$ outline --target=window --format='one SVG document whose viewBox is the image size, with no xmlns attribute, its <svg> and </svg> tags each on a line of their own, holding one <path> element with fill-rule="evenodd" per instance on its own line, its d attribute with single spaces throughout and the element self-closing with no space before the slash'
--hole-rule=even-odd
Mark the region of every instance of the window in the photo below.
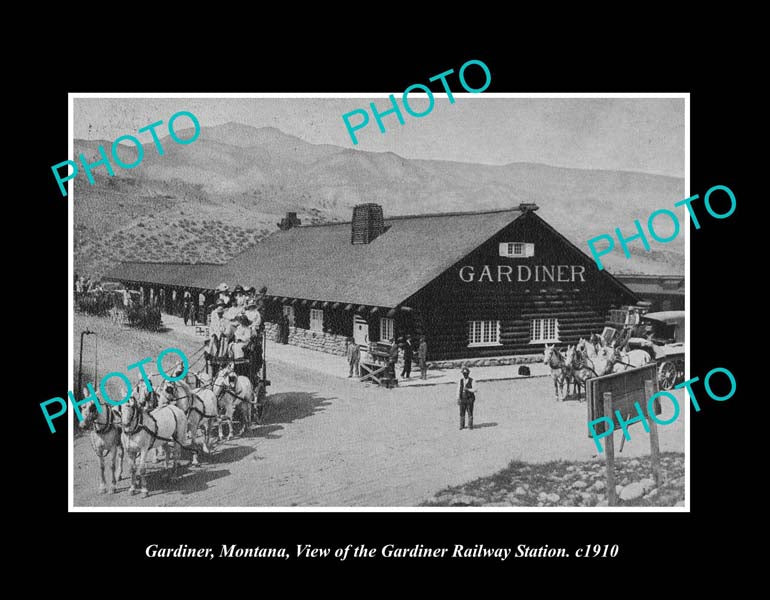
<svg viewBox="0 0 770 600">
<path fill-rule="evenodd" d="M 390 318 L 380 318 L 380 340 L 384 340 L 393 341 L 394 337 L 394 319 Z"/>
<path fill-rule="evenodd" d="M 548 343 L 559 342 L 559 334 L 558 319 L 554 318 L 547 318 L 545 319 L 535 319 L 531 321 L 531 343 Z"/>
<path fill-rule="evenodd" d="M 323 309 L 310 309 L 310 330 L 317 331 L 323 331 Z"/>
<path fill-rule="evenodd" d="M 488 321 L 469 321 L 469 347 L 490 346 L 501 345 L 500 338 L 500 324 L 499 320 L 492 320 Z"/>
<path fill-rule="evenodd" d="M 283 308 L 283 312 L 285 316 L 286 316 L 290 326 L 295 326 L 295 318 L 294 307 L 291 305 L 284 305 Z"/>
<path fill-rule="evenodd" d="M 501 242 L 499 245 L 499 255 L 505 257 L 530 257 L 534 256 L 534 244 L 521 242 Z"/>
</svg>

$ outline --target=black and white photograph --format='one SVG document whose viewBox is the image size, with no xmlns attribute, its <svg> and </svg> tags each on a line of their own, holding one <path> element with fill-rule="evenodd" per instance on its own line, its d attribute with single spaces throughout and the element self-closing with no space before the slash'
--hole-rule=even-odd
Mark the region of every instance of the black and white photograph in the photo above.
<svg viewBox="0 0 770 600">
<path fill-rule="evenodd" d="M 708 189 L 689 190 L 689 93 L 472 93 L 453 81 L 453 93 L 369 94 L 122 94 L 70 93 L 70 158 L 52 170 L 71 212 L 70 390 L 80 403 L 47 424 L 69 438 L 69 509 L 74 512 L 191 511 L 546 512 L 689 511 L 689 416 L 689 323 L 689 208 L 680 201 Z M 468 84 L 478 89 L 484 78 L 468 67 Z M 712 207 L 725 215 L 727 205 L 716 190 Z"/>
</svg>

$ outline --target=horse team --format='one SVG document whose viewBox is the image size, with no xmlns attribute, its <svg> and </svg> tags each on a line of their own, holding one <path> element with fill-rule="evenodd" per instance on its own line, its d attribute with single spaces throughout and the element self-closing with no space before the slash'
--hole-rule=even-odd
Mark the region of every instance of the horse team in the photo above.
<svg viewBox="0 0 770 600">
<path fill-rule="evenodd" d="M 607 345 L 601 336 L 594 334 L 587 340 L 582 337 L 576 345 L 569 345 L 564 353 L 552 345 L 545 345 L 543 362 L 550 367 L 553 380 L 556 401 L 563 400 L 570 396 L 570 385 L 573 384 L 573 392 L 578 398 L 585 395 L 586 380 L 608 374 L 646 365 L 653 360 L 646 351 L 637 349 L 626 352 L 613 344 Z"/>
<path fill-rule="evenodd" d="M 101 403 L 101 411 L 92 402 L 80 424 L 81 429 L 90 429 L 90 441 L 99 460 L 99 493 L 115 493 L 117 481 L 122 478 L 124 457 L 128 459 L 130 478 L 129 492 L 133 495 L 139 490 L 145 498 L 148 494 L 145 463 L 150 450 L 156 449 L 155 461 L 158 461 L 158 450 L 162 450 L 168 480 L 176 473 L 182 449 L 192 452 L 191 466 L 199 466 L 199 452 L 210 453 L 211 428 L 216 425 L 218 429 L 218 441 L 232 439 L 236 412 L 240 413 L 243 433 L 249 425 L 256 400 L 251 381 L 246 377 L 235 373 L 232 363 L 221 369 L 214 378 L 206 373 L 188 372 L 184 378 L 174 382 L 162 381 L 154 382 L 150 392 L 139 378 L 128 400 L 118 407 Z M 106 465 L 110 465 L 111 476 L 109 488 L 106 481 Z M 199 431 L 202 431 L 202 444 L 198 444 Z M 227 438 L 222 437 L 225 426 L 228 430 Z M 180 376 L 181 368 L 174 376 Z M 169 472 L 169 460 L 173 463 Z"/>
</svg>

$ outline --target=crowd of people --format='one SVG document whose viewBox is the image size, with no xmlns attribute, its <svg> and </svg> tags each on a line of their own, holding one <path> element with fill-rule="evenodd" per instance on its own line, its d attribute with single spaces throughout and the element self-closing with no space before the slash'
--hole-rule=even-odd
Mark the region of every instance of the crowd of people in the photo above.
<svg viewBox="0 0 770 600">
<path fill-rule="evenodd" d="M 103 290 L 101 282 L 99 279 L 91 279 L 85 276 L 82 277 L 75 273 L 74 278 L 74 290 L 77 298 L 80 294 L 95 291 L 101 291 Z"/>
<path fill-rule="evenodd" d="M 262 353 L 261 343 L 264 324 L 262 314 L 262 298 L 266 292 L 265 288 L 257 292 L 255 288 L 236 285 L 231 292 L 227 284 L 223 283 L 216 288 L 217 296 L 209 324 L 209 345 L 207 350 L 208 356 L 219 357 L 228 356 L 236 360 L 247 358 L 252 359 L 247 363 L 236 363 L 236 372 L 248 376 L 260 368 Z"/>
</svg>

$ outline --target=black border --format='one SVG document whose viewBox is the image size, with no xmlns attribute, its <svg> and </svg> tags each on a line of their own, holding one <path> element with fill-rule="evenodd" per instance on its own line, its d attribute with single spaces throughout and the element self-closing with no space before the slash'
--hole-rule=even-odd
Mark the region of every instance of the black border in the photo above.
<svg viewBox="0 0 770 600">
<path fill-rule="evenodd" d="M 35 248 L 22 266 L 32 277 L 29 289 L 45 289 L 30 295 L 30 314 L 46 315 L 45 338 L 32 341 L 45 347 L 45 374 L 33 378 L 25 393 L 23 421 L 35 441 L 27 440 L 21 452 L 39 465 L 31 470 L 23 508 L 34 522 L 44 522 L 46 551 L 50 556 L 99 557 L 101 543 L 106 540 L 110 563 L 140 567 L 142 574 L 164 576 L 194 569 L 199 562 L 145 559 L 144 549 L 149 543 L 201 545 L 238 544 L 249 546 L 311 544 L 328 547 L 362 544 L 377 548 L 384 544 L 449 546 L 453 544 L 581 546 L 587 544 L 621 544 L 621 552 L 612 564 L 591 559 L 482 561 L 462 562 L 443 560 L 357 561 L 313 560 L 247 563 L 237 560 L 211 562 L 213 572 L 241 577 L 255 570 L 303 572 L 310 566 L 333 571 L 410 566 L 427 576 L 447 567 L 475 574 L 547 575 L 550 579 L 566 567 L 594 576 L 641 565 L 674 565 L 687 555 L 703 568 L 724 566 L 725 554 L 737 544 L 746 495 L 740 491 L 732 439 L 724 433 L 741 431 L 746 394 L 744 361 L 735 356 L 732 321 L 736 318 L 738 279 L 737 238 L 748 192 L 740 167 L 744 112 L 728 71 L 717 82 L 711 66 L 725 64 L 724 49 L 699 45 L 697 56 L 671 47 L 686 42 L 678 33 L 661 47 L 652 49 L 649 37 L 636 45 L 623 35 L 563 43 L 544 39 L 559 50 L 554 53 L 513 40 L 498 46 L 445 43 L 427 52 L 418 40 L 384 44 L 378 52 L 355 45 L 335 53 L 305 50 L 304 42 L 287 38 L 283 45 L 253 44 L 212 51 L 211 47 L 186 47 L 183 54 L 139 50 L 133 61 L 143 67 L 121 73 L 122 66 L 102 57 L 45 78 L 34 98 L 38 118 L 31 118 L 27 134 L 39 143 L 27 160 L 40 191 L 23 203 L 36 230 L 24 247 Z M 62 394 L 67 375 L 67 205 L 50 173 L 50 166 L 67 158 L 67 91 L 294 92 L 402 91 L 406 86 L 474 58 L 485 61 L 494 77 L 488 92 L 691 92 L 691 193 L 702 195 L 711 185 L 729 185 L 740 202 L 731 218 L 718 222 L 707 216 L 701 203 L 694 205 L 703 229 L 691 232 L 691 374 L 702 376 L 715 365 L 728 367 L 737 379 L 739 392 L 728 402 L 701 401 L 702 411 L 691 416 L 691 514 L 630 513 L 450 513 L 187 513 L 67 514 L 67 436 L 49 434 L 40 419 L 39 402 Z M 115 571 L 90 569 L 91 583 L 114 581 Z M 66 574 L 70 567 L 62 562 L 55 568 Z M 28 531 L 27 542 L 39 543 Z"/>
</svg>

